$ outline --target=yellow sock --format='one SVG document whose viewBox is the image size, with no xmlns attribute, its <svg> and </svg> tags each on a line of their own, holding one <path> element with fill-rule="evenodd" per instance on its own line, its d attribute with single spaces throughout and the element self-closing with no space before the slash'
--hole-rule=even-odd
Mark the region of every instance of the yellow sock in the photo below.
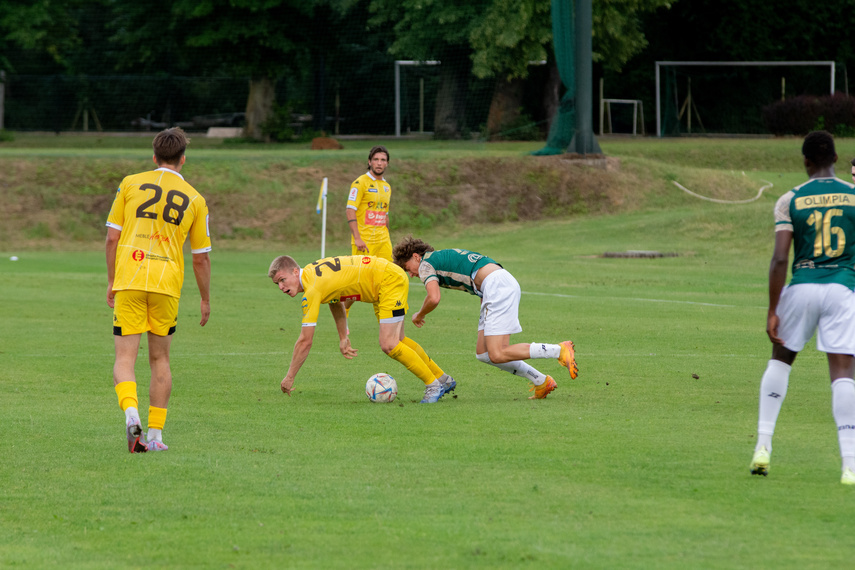
<svg viewBox="0 0 855 570">
<path fill-rule="evenodd" d="M 148 424 L 148 428 L 162 430 L 167 416 L 167 409 L 151 406 L 149 407 Z"/>
<path fill-rule="evenodd" d="M 431 359 L 420 345 L 415 341 L 408 337 L 405 337 L 401 342 L 413 350 L 427 365 L 436 378 L 440 378 L 445 372 Z"/>
<path fill-rule="evenodd" d="M 389 356 L 402 364 L 427 385 L 433 382 L 436 378 L 427 365 L 419 356 L 415 351 L 402 342 L 399 342 L 393 350 L 389 354 Z"/>
<path fill-rule="evenodd" d="M 122 410 L 124 411 L 131 407 L 138 408 L 137 386 L 136 382 L 128 381 L 124 381 L 115 385 L 115 390 L 118 397 L 118 402 Z"/>
</svg>

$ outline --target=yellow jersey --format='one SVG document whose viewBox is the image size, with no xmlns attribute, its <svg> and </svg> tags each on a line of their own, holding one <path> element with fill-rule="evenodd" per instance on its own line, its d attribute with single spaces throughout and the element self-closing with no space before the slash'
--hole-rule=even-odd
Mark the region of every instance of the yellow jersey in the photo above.
<svg viewBox="0 0 855 570">
<path fill-rule="evenodd" d="M 159 168 L 155 170 L 127 176 L 119 186 L 106 225 L 121 232 L 116 257 L 114 291 L 138 290 L 180 297 L 184 276 L 183 244 L 189 235 L 192 254 L 204 253 L 211 250 L 208 209 L 205 200 L 179 173 L 167 168 Z"/>
<path fill-rule="evenodd" d="M 384 178 L 377 179 L 369 172 L 357 178 L 352 184 L 349 193 L 346 208 L 356 210 L 357 227 L 361 238 L 367 245 L 391 242 L 387 225 L 391 193 L 391 188 Z M 352 246 L 354 243 L 353 235 L 351 236 Z"/>
<path fill-rule="evenodd" d="M 300 279 L 304 291 L 302 299 L 303 326 L 316 326 L 321 305 L 351 300 L 369 303 L 375 303 L 379 300 L 380 288 L 389 266 L 396 267 L 387 260 L 371 256 L 341 256 L 324 258 L 306 266 L 301 270 Z"/>
</svg>

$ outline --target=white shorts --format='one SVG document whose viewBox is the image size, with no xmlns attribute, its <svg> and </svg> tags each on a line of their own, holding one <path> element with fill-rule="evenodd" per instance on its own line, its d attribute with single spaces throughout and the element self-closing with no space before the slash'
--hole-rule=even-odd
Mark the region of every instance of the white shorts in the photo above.
<svg viewBox="0 0 855 570">
<path fill-rule="evenodd" d="M 784 347 L 794 352 L 800 352 L 816 331 L 817 334 L 817 347 L 821 352 L 840 354 L 855 354 L 855 293 L 841 284 L 819 284 L 807 283 L 787 286 L 783 291 L 776 312 L 779 318 L 778 336 L 784 341 Z"/>
<path fill-rule="evenodd" d="M 499 269 L 489 274 L 480 285 L 483 295 L 480 314 L 478 330 L 484 332 L 485 336 L 497 336 L 514 334 L 523 331 L 518 318 L 521 291 L 519 284 L 507 270 Z"/>
</svg>

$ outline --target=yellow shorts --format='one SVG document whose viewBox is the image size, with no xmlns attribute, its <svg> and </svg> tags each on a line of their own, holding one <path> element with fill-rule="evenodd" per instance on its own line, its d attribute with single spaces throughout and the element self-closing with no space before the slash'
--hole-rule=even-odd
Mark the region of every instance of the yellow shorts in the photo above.
<svg viewBox="0 0 855 570">
<path fill-rule="evenodd" d="M 390 241 L 379 243 L 365 243 L 369 251 L 368 255 L 373 256 L 391 261 L 393 261 L 392 254 L 392 246 Z M 352 255 L 366 255 L 365 252 L 360 252 L 352 242 Z"/>
<path fill-rule="evenodd" d="M 167 336 L 173 334 L 176 328 L 179 302 L 178 298 L 162 294 L 133 290 L 117 291 L 115 297 L 113 323 L 113 335 L 118 336 L 125 336 L 150 332 L 159 336 Z"/>
<path fill-rule="evenodd" d="M 379 323 L 394 323 L 403 321 L 408 309 L 407 301 L 409 286 L 409 278 L 402 268 L 393 263 L 389 263 L 385 272 L 379 288 L 379 300 L 373 304 L 375 314 Z"/>
</svg>

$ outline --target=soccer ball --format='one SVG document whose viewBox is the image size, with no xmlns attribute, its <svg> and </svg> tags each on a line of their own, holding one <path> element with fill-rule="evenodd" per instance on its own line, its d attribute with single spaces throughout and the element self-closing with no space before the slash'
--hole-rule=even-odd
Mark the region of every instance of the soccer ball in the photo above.
<svg viewBox="0 0 855 570">
<path fill-rule="evenodd" d="M 387 403 L 394 401 L 397 395 L 398 389 L 395 379 L 390 375 L 383 373 L 378 373 L 370 377 L 366 384 L 365 391 L 367 396 L 372 402 Z"/>
</svg>

